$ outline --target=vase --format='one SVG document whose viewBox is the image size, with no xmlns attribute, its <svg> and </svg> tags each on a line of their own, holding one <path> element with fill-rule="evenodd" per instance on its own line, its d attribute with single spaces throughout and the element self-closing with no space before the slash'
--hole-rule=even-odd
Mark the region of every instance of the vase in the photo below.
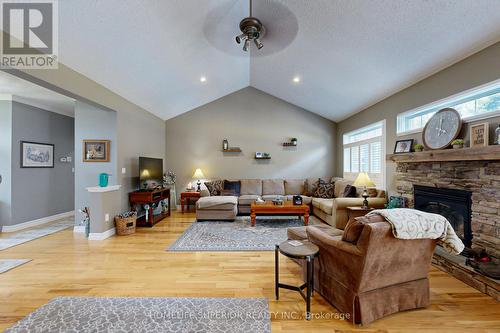
<svg viewBox="0 0 500 333">
<path fill-rule="evenodd" d="M 107 187 L 108 185 L 109 179 L 109 175 L 106 173 L 101 173 L 99 176 L 99 186 L 102 187 Z"/>
<path fill-rule="evenodd" d="M 463 144 L 457 145 L 459 144 L 454 144 L 453 147 L 453 149 L 459 149 L 463 148 Z"/>
</svg>

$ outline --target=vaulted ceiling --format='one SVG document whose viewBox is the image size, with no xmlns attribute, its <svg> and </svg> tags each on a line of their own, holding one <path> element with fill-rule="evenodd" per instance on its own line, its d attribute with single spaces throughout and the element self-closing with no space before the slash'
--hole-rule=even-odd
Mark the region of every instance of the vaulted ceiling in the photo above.
<svg viewBox="0 0 500 333">
<path fill-rule="evenodd" d="M 67 0 L 59 2 L 59 60 L 65 64 L 163 119 L 171 118 L 250 85 L 265 92 L 335 121 L 339 121 L 435 72 L 448 66 L 500 40 L 500 0 L 372 0 L 254 0 L 254 15 L 262 21 L 268 31 L 263 39 L 264 48 L 246 53 L 234 41 L 240 19 L 248 15 L 248 0 Z M 292 81 L 296 76 L 300 79 L 299 83 Z"/>
</svg>

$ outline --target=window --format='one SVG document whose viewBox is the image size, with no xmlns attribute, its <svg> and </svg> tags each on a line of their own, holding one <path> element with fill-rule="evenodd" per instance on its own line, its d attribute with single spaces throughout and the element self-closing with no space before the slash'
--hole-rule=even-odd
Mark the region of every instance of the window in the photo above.
<svg viewBox="0 0 500 333">
<path fill-rule="evenodd" d="M 357 176 L 359 172 L 367 172 L 372 180 L 376 183 L 378 188 L 384 188 L 384 168 L 383 164 L 385 160 L 385 121 L 381 121 L 343 135 L 343 147 L 344 155 L 343 159 L 344 169 L 344 178 L 354 180 Z"/>
<path fill-rule="evenodd" d="M 500 113 L 500 79 L 493 82 L 461 93 L 433 103 L 424 106 L 398 115 L 397 120 L 397 134 L 401 135 L 413 132 L 421 131 L 424 127 L 427 121 L 438 111 L 443 108 L 450 107 L 456 109 L 461 115 L 464 120 L 469 121 L 481 119 L 496 116 Z"/>
</svg>

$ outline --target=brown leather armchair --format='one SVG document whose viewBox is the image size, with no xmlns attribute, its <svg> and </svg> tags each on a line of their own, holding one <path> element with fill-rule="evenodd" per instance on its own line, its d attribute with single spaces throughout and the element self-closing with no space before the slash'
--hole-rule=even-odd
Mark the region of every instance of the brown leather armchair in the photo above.
<svg viewBox="0 0 500 333">
<path fill-rule="evenodd" d="M 342 236 L 335 236 L 313 226 L 307 228 L 307 237 L 320 248 L 320 254 L 315 263 L 315 289 L 338 309 L 341 313 L 349 313 L 353 322 L 365 325 L 379 318 L 401 311 L 429 306 L 429 288 L 428 273 L 436 242 L 430 239 L 410 240 L 402 240 L 394 238 L 391 227 L 382 217 L 378 216 L 360 218 L 365 224 L 356 245 L 341 240 Z"/>
</svg>

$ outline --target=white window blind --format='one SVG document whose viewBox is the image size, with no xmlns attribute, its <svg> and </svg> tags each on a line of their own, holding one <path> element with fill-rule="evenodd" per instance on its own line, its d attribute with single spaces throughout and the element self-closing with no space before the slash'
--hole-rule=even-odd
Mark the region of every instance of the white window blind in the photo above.
<svg viewBox="0 0 500 333">
<path fill-rule="evenodd" d="M 378 122 L 343 135 L 343 152 L 344 178 L 351 179 L 355 179 L 359 172 L 367 172 L 372 180 L 376 183 L 377 187 L 384 188 L 383 163 L 385 160 L 384 135 L 385 137 L 384 122 Z"/>
</svg>

